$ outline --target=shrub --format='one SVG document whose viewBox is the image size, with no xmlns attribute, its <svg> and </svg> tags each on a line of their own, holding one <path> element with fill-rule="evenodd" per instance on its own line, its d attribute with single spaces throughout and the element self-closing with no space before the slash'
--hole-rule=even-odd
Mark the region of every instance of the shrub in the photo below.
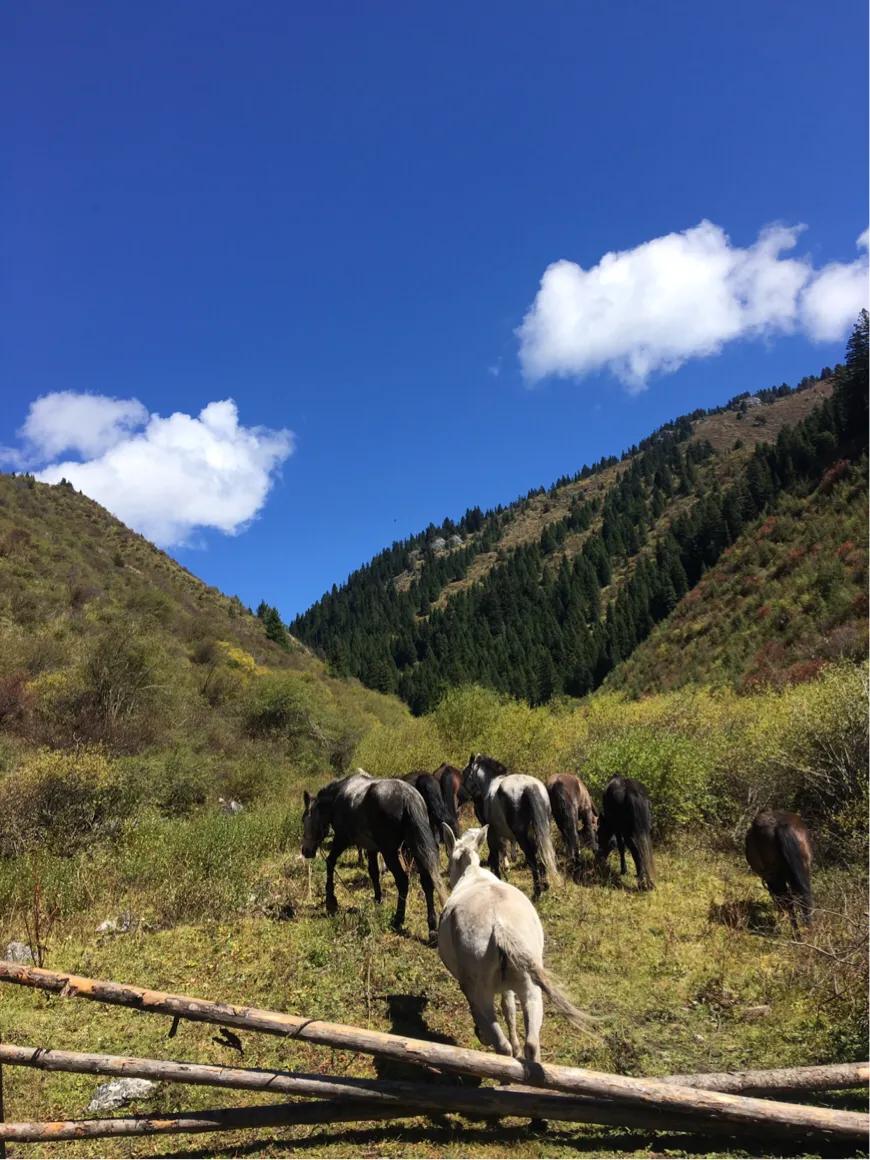
<svg viewBox="0 0 870 1160">
<path fill-rule="evenodd" d="M 169 817 L 184 817 L 204 804 L 208 796 L 209 784 L 208 770 L 204 760 L 184 750 L 176 750 L 168 756 L 156 776 L 154 788 L 154 799 L 161 813 Z"/>
<path fill-rule="evenodd" d="M 41 848 L 54 853 L 69 854 L 103 837 L 116 833 L 125 813 L 123 796 L 117 775 L 104 754 L 98 750 L 83 748 L 71 753 L 43 750 L 32 751 L 15 769 L 0 780 L 0 854 L 10 856 Z"/>
</svg>

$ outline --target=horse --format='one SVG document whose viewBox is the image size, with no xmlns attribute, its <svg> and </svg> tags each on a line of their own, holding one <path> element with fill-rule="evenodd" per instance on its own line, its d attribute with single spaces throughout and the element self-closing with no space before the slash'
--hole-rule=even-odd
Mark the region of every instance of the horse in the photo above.
<svg viewBox="0 0 870 1160">
<path fill-rule="evenodd" d="M 578 832 L 581 825 L 585 839 L 595 854 L 598 850 L 597 830 L 598 815 L 588 790 L 582 781 L 574 775 L 566 773 L 553 775 L 546 784 L 554 820 L 564 840 L 572 873 L 576 878 L 581 866 Z"/>
<path fill-rule="evenodd" d="M 442 763 L 432 774 L 433 778 L 439 783 L 442 795 L 449 817 L 449 823 L 454 833 L 459 834 L 459 822 L 458 818 L 460 805 L 470 799 L 462 783 L 462 771 L 447 763 Z"/>
<path fill-rule="evenodd" d="M 537 899 L 549 886 L 548 875 L 556 882 L 559 878 L 550 831 L 551 815 L 550 802 L 545 787 L 538 779 L 528 775 L 510 774 L 505 766 L 490 757 L 480 754 L 472 755 L 463 773 L 463 783 L 474 801 L 478 817 L 486 823 L 489 848 L 488 866 L 497 878 L 501 876 L 502 843 L 517 841 L 523 852 L 533 875 L 533 898 Z"/>
<path fill-rule="evenodd" d="M 602 812 L 598 824 L 598 860 L 605 864 L 615 843 L 619 850 L 621 875 L 626 873 L 625 849 L 627 845 L 632 856 L 637 874 L 638 886 L 641 890 L 654 888 L 654 863 L 651 838 L 652 817 L 649 797 L 643 785 L 634 779 L 614 776 L 605 787 Z"/>
<path fill-rule="evenodd" d="M 756 816 L 746 835 L 745 846 L 747 860 L 750 866 L 763 880 L 774 902 L 788 914 L 794 930 L 798 934 L 798 915 L 809 925 L 813 906 L 810 873 L 812 858 L 809 830 L 801 818 L 793 813 L 777 810 L 764 810 Z"/>
<path fill-rule="evenodd" d="M 442 828 L 445 823 L 451 824 L 456 821 L 455 816 L 451 815 L 445 803 L 440 786 L 434 776 L 424 771 L 414 771 L 403 776 L 402 780 L 416 788 L 422 797 L 426 806 L 430 826 L 436 846 L 444 842 Z"/>
<path fill-rule="evenodd" d="M 334 887 L 334 867 L 342 852 L 352 844 L 365 848 L 368 868 L 377 904 L 382 900 L 378 859 L 379 852 L 396 883 L 398 899 L 392 926 L 398 930 L 404 925 L 409 879 L 399 859 L 399 847 L 406 845 L 417 865 L 426 902 L 428 929 L 433 939 L 437 928 L 434 897 L 443 903 L 444 891 L 440 876 L 437 847 L 433 839 L 423 798 L 414 787 L 398 779 L 375 779 L 362 770 L 331 782 L 314 797 L 304 790 L 303 838 L 301 852 L 305 858 L 313 858 L 331 826 L 334 834 L 332 846 L 326 860 L 326 911 L 331 915 L 338 910 Z"/>
<path fill-rule="evenodd" d="M 459 985 L 468 1002 L 478 1040 L 504 1055 L 540 1062 L 540 1036 L 543 1019 L 542 991 L 553 1003 L 557 1011 L 585 1031 L 592 1021 L 573 1005 L 543 965 L 544 934 L 536 908 L 522 892 L 480 865 L 480 851 L 487 836 L 487 827 L 471 829 L 457 839 L 446 825 L 444 835 L 449 858 L 448 874 L 451 891 L 442 912 L 438 930 L 438 949 L 440 958 Z M 522 1055 L 516 1027 L 516 995 L 520 999 L 525 1025 L 525 1041 Z M 501 1007 L 508 1029 L 508 1039 L 498 1022 L 495 1005 L 496 995 L 501 995 Z"/>
</svg>

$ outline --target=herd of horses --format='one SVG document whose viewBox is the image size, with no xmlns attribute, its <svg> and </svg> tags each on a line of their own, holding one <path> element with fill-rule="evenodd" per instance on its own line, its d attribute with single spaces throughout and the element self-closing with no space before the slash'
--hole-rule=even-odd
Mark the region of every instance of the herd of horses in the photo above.
<svg viewBox="0 0 870 1160">
<path fill-rule="evenodd" d="M 581 779 L 565 772 L 544 783 L 534 776 L 513 773 L 492 757 L 476 753 L 463 770 L 444 763 L 432 773 L 417 770 L 400 778 L 375 778 L 361 770 L 330 783 L 313 796 L 304 792 L 302 856 L 312 859 L 331 829 L 334 838 L 326 858 L 326 910 L 336 913 L 335 863 L 347 849 L 355 847 L 366 860 L 376 902 L 381 902 L 380 858 L 395 880 L 398 897 L 393 926 L 404 926 L 411 867 L 415 865 L 425 899 L 429 936 L 468 1001 L 478 1038 L 504 1054 L 522 1055 L 516 1031 L 516 1001 L 519 997 L 525 1024 L 524 1058 L 539 1060 L 544 993 L 563 1016 L 587 1031 L 591 1022 L 558 987 L 543 965 L 543 930 L 533 902 L 560 878 L 550 828 L 554 821 L 564 843 L 569 876 L 581 878 L 581 845 L 588 846 L 601 867 L 618 850 L 621 875 L 626 873 L 626 849 L 633 859 L 639 890 L 653 889 L 655 874 L 652 841 L 652 807 L 643 784 L 629 777 L 613 776 L 604 789 L 600 814 Z M 812 909 L 810 840 L 807 828 L 797 814 L 767 809 L 756 816 L 746 836 L 746 858 L 797 931 L 799 919 L 809 923 Z M 507 847 L 520 847 L 533 877 L 532 900 L 501 878 Z M 460 833 L 460 808 L 470 801 L 479 826 Z M 449 897 L 441 877 L 439 845 L 447 847 Z M 508 1030 L 506 1037 L 495 1016 L 498 997 Z M 485 843 L 487 848 L 486 868 L 480 862 Z"/>
</svg>

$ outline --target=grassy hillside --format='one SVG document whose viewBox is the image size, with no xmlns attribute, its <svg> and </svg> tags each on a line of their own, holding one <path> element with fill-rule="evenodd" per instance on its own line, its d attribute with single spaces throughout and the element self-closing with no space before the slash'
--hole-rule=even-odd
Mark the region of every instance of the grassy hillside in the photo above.
<svg viewBox="0 0 870 1160">
<path fill-rule="evenodd" d="M 64 748 L 96 747 L 110 755 L 148 756 L 165 780 L 187 786 L 195 797 L 224 790 L 255 794 L 259 783 L 287 765 L 316 766 L 342 764 L 366 729 L 375 721 L 400 721 L 407 711 L 397 701 L 366 689 L 357 682 L 329 677 L 322 662 L 291 637 L 284 648 L 267 638 L 265 621 L 249 613 L 238 600 L 209 587 L 95 503 L 66 485 L 48 486 L 25 476 L 0 475 L 0 769 L 37 747 Z"/>
<path fill-rule="evenodd" d="M 607 679 L 606 685 L 633 695 L 666 690 L 694 683 L 733 684 L 740 688 L 783 684 L 810 679 L 831 661 L 863 658 L 867 652 L 867 469 L 865 461 L 852 466 L 841 464 L 809 495 L 784 495 L 731 546 L 668 616 Z"/>
<path fill-rule="evenodd" d="M 677 606 L 728 549 L 741 557 L 757 521 L 782 502 L 792 515 L 779 523 L 781 539 L 801 528 L 804 508 L 817 525 L 819 545 L 828 544 L 843 523 L 831 481 L 865 453 L 866 383 L 852 353 L 846 366 L 817 379 L 734 398 L 724 408 L 695 412 L 665 426 L 621 457 L 602 461 L 508 506 L 486 513 L 473 508 L 456 524 L 449 520 L 382 553 L 295 621 L 291 630 L 341 671 L 355 674 L 373 688 L 399 692 L 417 714 L 433 709 L 448 688 L 466 682 L 481 683 L 538 704 L 562 693 L 580 697 L 602 684 Z M 831 626 L 858 642 L 849 655 L 860 651 L 862 613 L 854 599 L 864 579 L 852 564 L 839 594 L 838 623 L 829 609 L 815 610 L 784 582 L 783 600 L 803 601 L 801 616 L 815 643 Z M 809 655 L 795 633 L 783 635 L 775 662 L 794 672 Z M 713 668 L 700 679 L 720 679 Z M 743 676 L 732 663 L 730 676 Z"/>
</svg>

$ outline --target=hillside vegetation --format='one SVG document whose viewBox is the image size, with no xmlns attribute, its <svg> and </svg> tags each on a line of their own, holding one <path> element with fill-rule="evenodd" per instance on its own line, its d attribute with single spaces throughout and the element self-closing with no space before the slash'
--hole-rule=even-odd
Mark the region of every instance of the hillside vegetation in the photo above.
<svg viewBox="0 0 870 1160">
<path fill-rule="evenodd" d="M 90 750 L 138 767 L 137 789 L 180 810 L 221 793 L 251 799 L 281 778 L 288 768 L 342 767 L 359 739 L 373 722 L 400 721 L 406 712 L 399 702 L 327 673 L 322 662 L 273 623 L 268 607 L 255 617 L 237 600 L 210 588 L 71 486 L 38 484 L 29 476 L 0 476 L 0 770 L 22 761 L 41 763 L 52 750 Z"/>
<path fill-rule="evenodd" d="M 660 622 L 666 620 L 729 549 L 741 558 L 764 516 L 781 504 L 791 518 L 779 522 L 780 539 L 802 529 L 804 513 L 817 524 L 817 553 L 836 552 L 847 539 L 839 478 L 866 479 L 866 314 L 851 338 L 845 365 L 803 381 L 794 392 L 786 386 L 737 397 L 715 412 L 699 411 L 668 424 L 618 459 L 608 458 L 510 506 L 485 513 L 472 508 L 455 525 L 451 519 L 385 551 L 328 594 L 291 625 L 293 633 L 327 658 L 336 671 L 355 674 L 371 687 L 399 693 L 417 714 L 433 708 L 448 688 L 471 680 L 538 704 L 562 693 L 580 697 L 596 688 L 620 667 Z M 769 667 L 780 665 L 798 676 L 801 662 L 862 655 L 867 615 L 857 599 L 866 581 L 859 557 L 844 565 L 838 609 L 825 597 L 816 614 L 786 578 L 782 600 L 801 604 L 801 617 L 810 624 L 810 642 L 785 632 Z M 714 651 L 705 679 L 741 679 L 753 670 L 749 658 L 726 662 Z M 642 692 L 641 670 L 636 668 L 631 688 Z M 796 570 L 782 567 L 780 578 Z"/>
</svg>

